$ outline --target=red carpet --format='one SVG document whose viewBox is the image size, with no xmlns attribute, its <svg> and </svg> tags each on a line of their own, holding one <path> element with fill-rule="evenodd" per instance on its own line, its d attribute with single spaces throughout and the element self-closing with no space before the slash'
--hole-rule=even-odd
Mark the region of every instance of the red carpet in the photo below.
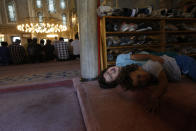
<svg viewBox="0 0 196 131">
<path fill-rule="evenodd" d="M 65 86 L 69 86 L 69 87 L 73 85 L 73 84 L 72 80 L 63 80 L 65 81 L 61 81 L 49 83 L 48 82 L 46 83 L 38 84 L 26 85 L 20 86 L 10 87 L 2 88 L 0 89 L 0 93 L 6 93 L 20 91 L 31 90 L 38 89 L 49 88 L 60 87 Z"/>
<path fill-rule="evenodd" d="M 75 89 L 74 89 L 72 80 L 64 80 L 66 81 L 61 81 L 53 83 L 47 83 L 32 85 L 0 89 L 0 131 L 56 131 L 86 131 L 79 105 Z"/>
</svg>

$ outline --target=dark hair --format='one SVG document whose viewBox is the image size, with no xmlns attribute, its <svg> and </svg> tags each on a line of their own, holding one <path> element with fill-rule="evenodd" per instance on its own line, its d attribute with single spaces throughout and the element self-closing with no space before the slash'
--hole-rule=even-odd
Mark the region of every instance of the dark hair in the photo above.
<svg viewBox="0 0 196 131">
<path fill-rule="evenodd" d="M 15 41 L 16 44 L 20 44 L 21 42 L 21 40 L 17 39 Z"/>
<path fill-rule="evenodd" d="M 61 37 L 60 36 L 59 41 L 64 41 L 64 39 L 65 38 Z"/>
<path fill-rule="evenodd" d="M 40 44 L 44 44 L 45 40 L 44 42 L 44 39 L 41 39 L 40 42 Z"/>
<path fill-rule="evenodd" d="M 47 38 L 46 44 L 51 44 L 52 41 L 48 39 Z"/>
<path fill-rule="evenodd" d="M 1 42 L 1 46 L 3 46 L 7 47 L 8 45 L 8 43 L 6 42 Z"/>
<path fill-rule="evenodd" d="M 69 42 L 71 43 L 73 40 L 74 39 L 70 39 Z"/>
<path fill-rule="evenodd" d="M 32 41 L 32 43 L 37 44 L 37 38 L 35 36 Z"/>
<path fill-rule="evenodd" d="M 27 41 L 28 44 L 31 44 L 32 43 L 32 39 L 30 38 L 28 38 Z"/>
<path fill-rule="evenodd" d="M 98 81 L 101 88 L 107 89 L 114 88 L 118 85 L 118 80 L 115 80 L 111 82 L 106 82 L 104 76 L 104 74 L 111 66 L 107 68 L 102 71 L 101 72 L 98 77 Z"/>
<path fill-rule="evenodd" d="M 79 39 L 78 31 L 75 35 L 75 39 L 76 39 L 80 40 Z"/>
<path fill-rule="evenodd" d="M 119 83 L 123 89 L 124 88 L 126 90 L 134 90 L 138 88 L 133 87 L 133 81 L 130 77 L 130 73 L 135 71 L 138 70 L 139 66 L 135 64 L 130 64 L 132 65 L 128 65 L 122 68 L 119 76 Z"/>
</svg>

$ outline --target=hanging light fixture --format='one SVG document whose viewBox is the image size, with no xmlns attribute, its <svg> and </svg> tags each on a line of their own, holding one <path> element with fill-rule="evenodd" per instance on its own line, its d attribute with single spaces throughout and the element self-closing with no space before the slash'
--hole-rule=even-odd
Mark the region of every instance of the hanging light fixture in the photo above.
<svg viewBox="0 0 196 131">
<path fill-rule="evenodd" d="M 51 17 L 42 17 L 42 18 L 40 22 L 40 18 L 36 17 L 29 17 L 31 18 L 26 18 L 24 22 L 18 25 L 17 24 L 17 28 L 20 32 L 21 31 L 28 33 L 54 33 L 63 32 L 67 30 L 67 26 L 63 24 L 62 25 L 62 21 L 58 19 Z"/>
</svg>

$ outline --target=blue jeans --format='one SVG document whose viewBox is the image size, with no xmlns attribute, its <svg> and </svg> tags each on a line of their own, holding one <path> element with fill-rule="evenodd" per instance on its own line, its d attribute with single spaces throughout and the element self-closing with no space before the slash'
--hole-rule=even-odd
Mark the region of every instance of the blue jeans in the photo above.
<svg viewBox="0 0 196 131">
<path fill-rule="evenodd" d="M 193 80 L 196 81 L 196 60 L 191 57 L 183 55 L 179 55 L 175 56 L 175 59 L 177 63 L 181 70 L 181 72 L 189 77 Z"/>
</svg>

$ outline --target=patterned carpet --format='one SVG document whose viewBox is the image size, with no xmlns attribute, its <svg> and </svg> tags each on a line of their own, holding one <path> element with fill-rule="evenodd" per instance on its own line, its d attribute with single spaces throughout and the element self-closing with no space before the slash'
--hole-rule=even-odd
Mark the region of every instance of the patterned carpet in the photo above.
<svg viewBox="0 0 196 131">
<path fill-rule="evenodd" d="M 0 88 L 17 86 L 20 85 L 24 85 L 41 83 L 45 82 L 52 82 L 65 80 L 69 80 L 75 77 L 79 77 L 80 75 L 80 67 L 79 60 L 73 60 L 75 61 L 56 62 L 43 63 L 35 64 L 17 65 L 13 66 L 9 66 L 1 67 L 0 70 Z"/>
<path fill-rule="evenodd" d="M 84 131 L 86 130 L 75 90 L 72 79 L 73 78 L 80 76 L 80 65 L 79 60 L 73 60 L 75 61 L 57 62 L 42 63 L 36 64 L 31 64 L 10 66 L 0 67 L 0 119 L 0 131 L 55 131 L 53 130 L 62 131 Z"/>
</svg>

